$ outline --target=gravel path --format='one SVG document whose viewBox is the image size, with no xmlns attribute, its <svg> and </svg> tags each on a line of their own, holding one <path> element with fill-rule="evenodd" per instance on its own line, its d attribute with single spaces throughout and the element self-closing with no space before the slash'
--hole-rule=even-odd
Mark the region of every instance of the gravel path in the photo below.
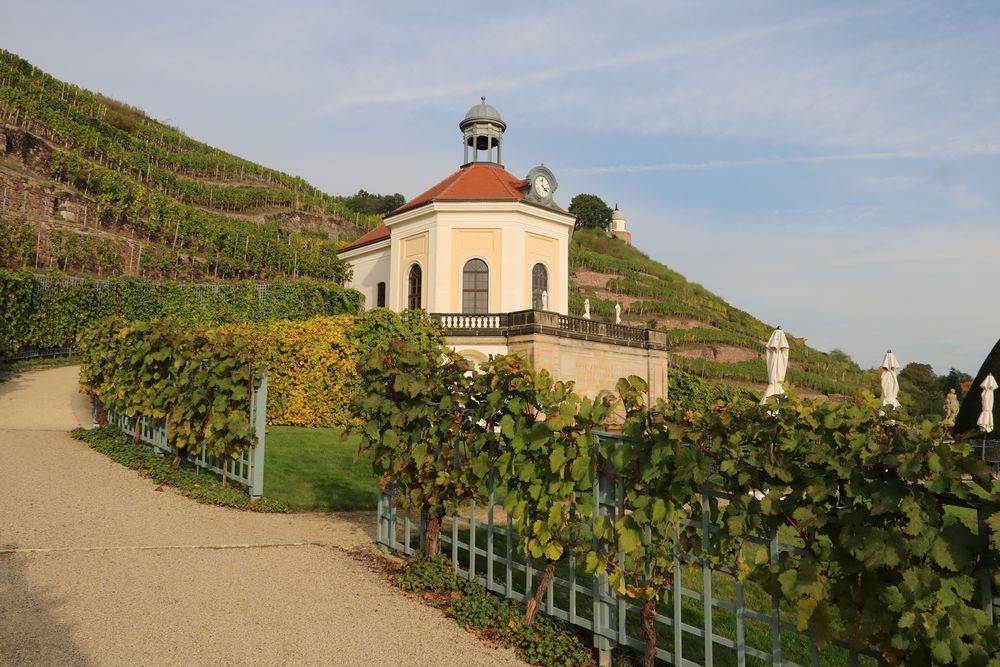
<svg viewBox="0 0 1000 667">
<path fill-rule="evenodd" d="M 72 439 L 66 431 L 90 421 L 89 403 L 76 390 L 77 367 L 63 367 L 25 373 L 0 383 L 0 665 L 300 665 L 521 665 L 509 650 L 490 649 L 437 611 L 405 596 L 344 551 L 369 544 L 373 515 L 263 515 L 197 504 L 168 489 L 157 493 L 155 485 Z"/>
</svg>

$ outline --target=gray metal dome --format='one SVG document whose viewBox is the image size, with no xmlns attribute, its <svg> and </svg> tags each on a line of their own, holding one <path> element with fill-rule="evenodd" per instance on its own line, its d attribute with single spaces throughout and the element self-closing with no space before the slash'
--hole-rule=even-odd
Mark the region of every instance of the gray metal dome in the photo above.
<svg viewBox="0 0 1000 667">
<path fill-rule="evenodd" d="M 506 124 L 503 120 L 499 112 L 492 106 L 485 103 L 485 97 L 481 97 L 481 103 L 474 106 L 470 109 L 460 124 L 460 129 L 463 129 L 470 124 L 478 122 L 489 122 L 494 123 L 500 126 L 502 131 L 506 129 Z"/>
</svg>

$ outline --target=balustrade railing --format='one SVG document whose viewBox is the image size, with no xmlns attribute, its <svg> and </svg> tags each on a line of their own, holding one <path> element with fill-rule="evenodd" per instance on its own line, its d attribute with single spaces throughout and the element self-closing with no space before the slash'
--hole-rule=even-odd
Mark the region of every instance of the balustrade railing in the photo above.
<svg viewBox="0 0 1000 667">
<path fill-rule="evenodd" d="M 498 329 L 507 325 L 503 314 L 440 314 L 434 316 L 441 324 L 444 328 L 452 330 L 485 329 Z"/>
<path fill-rule="evenodd" d="M 480 332 L 487 331 L 503 335 L 513 330 L 521 331 L 525 327 L 537 327 L 542 330 L 554 330 L 571 337 L 590 338 L 600 338 L 613 343 L 643 344 L 653 343 L 665 345 L 665 336 L 661 342 L 654 337 L 663 335 L 643 328 L 625 325 L 608 323 L 546 311 L 531 310 L 508 313 L 477 314 L 437 313 L 430 316 L 440 323 L 447 333 L 459 334 L 474 331 Z"/>
</svg>

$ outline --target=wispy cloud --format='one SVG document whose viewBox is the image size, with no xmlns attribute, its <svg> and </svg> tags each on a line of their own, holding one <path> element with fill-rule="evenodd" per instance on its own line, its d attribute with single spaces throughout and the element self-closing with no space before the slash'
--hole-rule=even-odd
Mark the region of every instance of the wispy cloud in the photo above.
<svg viewBox="0 0 1000 667">
<path fill-rule="evenodd" d="M 887 160 L 917 160 L 1000 155 L 1000 142 L 950 149 L 918 151 L 912 150 L 882 151 L 820 155 L 794 155 L 766 156 L 743 159 L 698 161 L 694 162 L 676 162 L 580 167 L 567 166 L 561 167 L 563 171 L 570 174 L 591 175 L 619 173 L 672 172 L 682 172 L 721 169 L 734 169 L 789 164 L 818 164 L 844 162 Z"/>
<path fill-rule="evenodd" d="M 985 195 L 975 191 L 967 185 L 950 183 L 940 178 L 935 178 L 918 175 L 900 175 L 870 177 L 863 180 L 862 185 L 871 190 L 886 193 L 914 193 L 931 194 L 959 209 L 966 210 L 980 210 L 992 208 L 993 201 Z"/>
<path fill-rule="evenodd" d="M 370 80 L 377 85 L 377 90 L 341 92 L 335 90 L 330 101 L 316 110 L 316 114 L 327 114 L 360 106 L 405 102 L 450 100 L 457 95 L 468 96 L 485 90 L 493 93 L 523 90 L 578 74 L 599 77 L 621 70 L 631 70 L 682 61 L 697 54 L 724 53 L 740 47 L 782 35 L 806 30 L 872 13 L 865 11 L 784 20 L 763 26 L 716 35 L 687 35 L 681 39 L 659 40 L 651 45 L 613 50 L 581 50 L 574 53 L 572 58 L 565 58 L 565 44 L 540 44 L 532 34 L 527 40 L 523 29 L 506 33 L 499 27 L 497 33 L 512 35 L 501 42 L 500 62 L 521 61 L 526 64 L 515 68 L 504 67 L 483 73 L 479 59 L 460 57 L 465 48 L 462 43 L 451 40 L 429 40 L 425 43 L 428 51 L 417 56 L 427 60 L 440 60 L 439 48 L 454 54 L 455 65 L 435 73 L 437 77 L 430 82 L 423 81 L 418 85 L 406 78 L 403 71 L 396 72 L 405 84 L 399 87 L 387 86 L 384 78 Z M 540 68 L 536 63 L 548 63 Z"/>
<path fill-rule="evenodd" d="M 378 43 L 382 50 L 375 59 L 369 49 L 342 52 L 342 66 L 327 71 L 319 101 L 309 108 L 314 117 L 331 117 L 360 108 L 385 107 L 401 104 L 449 110 L 483 94 L 501 98 L 569 130 L 674 136 L 758 138 L 802 146 L 807 151 L 849 153 L 848 159 L 881 159 L 882 153 L 957 154 L 995 153 L 1000 122 L 994 90 L 1000 89 L 1000 47 L 990 24 L 932 4 L 883 4 L 873 8 L 857 5 L 818 12 L 780 3 L 740 7 L 723 17 L 696 4 L 634 4 L 622 9 L 599 11 L 593 5 L 553 6 L 526 22 L 523 17 L 491 16 L 489 30 L 469 34 L 451 22 L 427 22 L 404 12 L 402 19 L 415 22 L 409 35 L 395 31 Z M 761 158 L 763 165 L 783 158 Z"/>
</svg>

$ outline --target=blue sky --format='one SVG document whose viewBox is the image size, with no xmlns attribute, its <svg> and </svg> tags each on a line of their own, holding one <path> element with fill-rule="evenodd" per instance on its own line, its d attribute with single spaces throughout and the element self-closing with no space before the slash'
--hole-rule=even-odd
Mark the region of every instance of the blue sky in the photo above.
<svg viewBox="0 0 1000 667">
<path fill-rule="evenodd" d="M 807 339 L 819 349 L 843 348 L 865 367 L 875 366 L 890 346 L 902 363 L 921 361 L 974 373 L 1000 334 L 1000 8 L 996 3 L 954 2 L 811 3 L 789 2 L 501 3 L 277 2 L 32 2 L 4 8 L 0 44 L 55 75 L 128 102 L 212 145 L 303 177 L 333 194 L 367 190 L 414 195 L 457 168 L 463 156 L 457 122 L 485 94 L 508 121 L 504 155 L 507 168 L 518 175 L 542 161 L 558 175 L 562 205 L 579 192 L 593 192 L 625 211 L 637 246 L 746 311 Z"/>
</svg>

